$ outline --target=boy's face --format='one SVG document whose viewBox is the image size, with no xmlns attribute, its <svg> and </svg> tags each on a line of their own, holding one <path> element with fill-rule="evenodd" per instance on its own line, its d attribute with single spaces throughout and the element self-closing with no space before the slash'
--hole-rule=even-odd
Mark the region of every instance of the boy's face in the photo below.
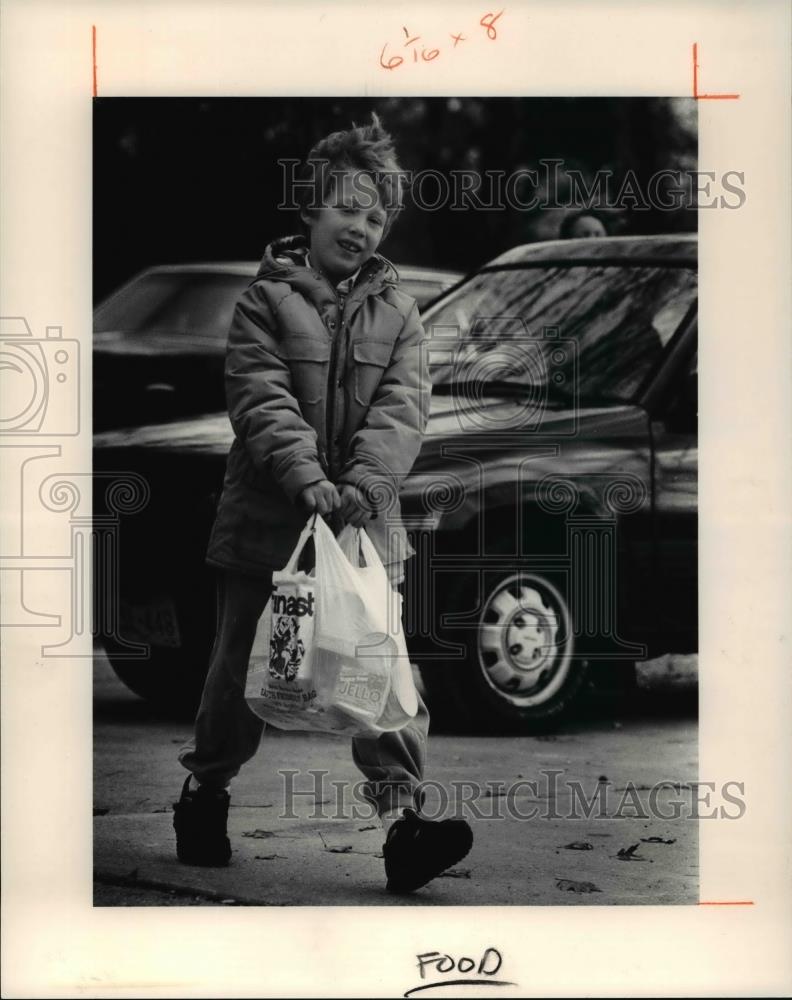
<svg viewBox="0 0 792 1000">
<path fill-rule="evenodd" d="M 330 183 L 323 206 L 311 214 L 302 211 L 302 219 L 310 228 L 310 250 L 312 265 L 336 283 L 350 276 L 374 254 L 383 236 L 387 215 L 373 179 L 361 171 L 336 172 Z"/>
</svg>

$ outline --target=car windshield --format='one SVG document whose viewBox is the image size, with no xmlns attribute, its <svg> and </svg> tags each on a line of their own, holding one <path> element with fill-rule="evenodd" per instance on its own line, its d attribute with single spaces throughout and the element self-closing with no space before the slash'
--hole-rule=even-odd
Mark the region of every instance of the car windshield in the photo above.
<svg viewBox="0 0 792 1000">
<path fill-rule="evenodd" d="M 450 391 L 461 383 L 475 382 L 478 392 L 513 393 L 542 389 L 548 403 L 590 405 L 605 401 L 630 401 L 670 340 L 696 296 L 697 276 L 693 267 L 633 266 L 547 266 L 483 271 L 439 303 L 426 319 L 429 364 L 435 391 Z"/>
<path fill-rule="evenodd" d="M 188 334 L 194 338 L 225 341 L 237 300 L 251 280 L 250 276 L 241 274 L 194 272 L 154 272 L 145 274 L 121 289 L 95 310 L 94 332 L 134 332 L 142 335 L 163 331 Z"/>
</svg>

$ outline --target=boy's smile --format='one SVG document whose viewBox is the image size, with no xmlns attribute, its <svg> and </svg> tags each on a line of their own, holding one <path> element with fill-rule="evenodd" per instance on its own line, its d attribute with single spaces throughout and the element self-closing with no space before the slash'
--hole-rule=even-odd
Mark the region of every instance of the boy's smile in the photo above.
<svg viewBox="0 0 792 1000">
<path fill-rule="evenodd" d="M 303 211 L 302 218 L 310 228 L 310 252 L 313 265 L 334 283 L 349 277 L 374 254 L 383 236 L 387 216 L 373 178 L 362 171 L 337 172 L 330 184 L 323 206 L 313 214 Z"/>
</svg>

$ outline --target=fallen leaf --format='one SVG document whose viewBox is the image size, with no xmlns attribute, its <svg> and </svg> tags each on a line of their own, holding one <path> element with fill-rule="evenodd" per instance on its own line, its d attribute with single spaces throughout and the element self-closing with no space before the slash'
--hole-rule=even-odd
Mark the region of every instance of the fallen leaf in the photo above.
<svg viewBox="0 0 792 1000">
<path fill-rule="evenodd" d="M 352 845 L 345 845 L 338 847 L 325 847 L 324 850 L 330 853 L 334 853 L 345 854 L 349 853 L 353 851 Z"/>
<path fill-rule="evenodd" d="M 657 836 L 651 836 L 647 838 L 641 838 L 641 841 L 647 843 L 657 843 L 669 845 L 676 843 L 676 838 L 667 839 Z"/>
<path fill-rule="evenodd" d="M 569 850 L 575 850 L 584 851 L 593 850 L 593 844 L 583 841 L 575 841 L 563 846 L 563 848 Z"/>
<path fill-rule="evenodd" d="M 254 860 L 264 860 L 268 861 L 278 859 L 286 860 L 285 856 L 281 856 L 276 854 L 270 855 L 258 855 L 254 856 Z"/>
<path fill-rule="evenodd" d="M 369 831 L 378 829 L 379 828 L 375 825 L 369 825 L 357 829 L 359 830 L 357 831 L 362 832 Z"/>
<path fill-rule="evenodd" d="M 577 893 L 587 893 L 599 892 L 603 891 L 592 882 L 580 881 L 556 877 L 556 887 L 563 891 L 569 891 Z"/>
<path fill-rule="evenodd" d="M 97 807 L 93 807 L 93 817 L 99 816 L 103 816 L 109 813 L 109 808 Z"/>
<path fill-rule="evenodd" d="M 629 847 L 618 850 L 616 857 L 620 860 L 627 861 L 645 861 L 646 859 L 639 855 L 635 854 L 636 850 L 639 848 L 640 844 L 634 844 Z"/>
<path fill-rule="evenodd" d="M 462 879 L 471 879 L 471 869 L 465 869 L 451 868 L 440 873 L 439 877 L 455 878 Z"/>
<path fill-rule="evenodd" d="M 243 836 L 256 839 L 266 839 L 276 837 L 275 833 L 271 831 L 258 829 L 251 831 L 243 832 Z"/>
<path fill-rule="evenodd" d="M 600 775 L 598 778 L 598 782 L 608 782 L 609 778 L 605 775 Z"/>
</svg>

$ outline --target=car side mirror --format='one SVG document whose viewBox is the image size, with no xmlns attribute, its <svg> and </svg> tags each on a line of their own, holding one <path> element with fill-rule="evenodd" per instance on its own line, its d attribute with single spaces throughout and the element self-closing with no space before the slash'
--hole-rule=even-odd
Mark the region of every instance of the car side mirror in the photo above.
<svg viewBox="0 0 792 1000">
<path fill-rule="evenodd" d="M 668 430 L 679 433 L 692 433 L 697 430 L 698 418 L 698 372 L 694 371 L 686 375 L 668 409 L 665 422 Z"/>
</svg>

